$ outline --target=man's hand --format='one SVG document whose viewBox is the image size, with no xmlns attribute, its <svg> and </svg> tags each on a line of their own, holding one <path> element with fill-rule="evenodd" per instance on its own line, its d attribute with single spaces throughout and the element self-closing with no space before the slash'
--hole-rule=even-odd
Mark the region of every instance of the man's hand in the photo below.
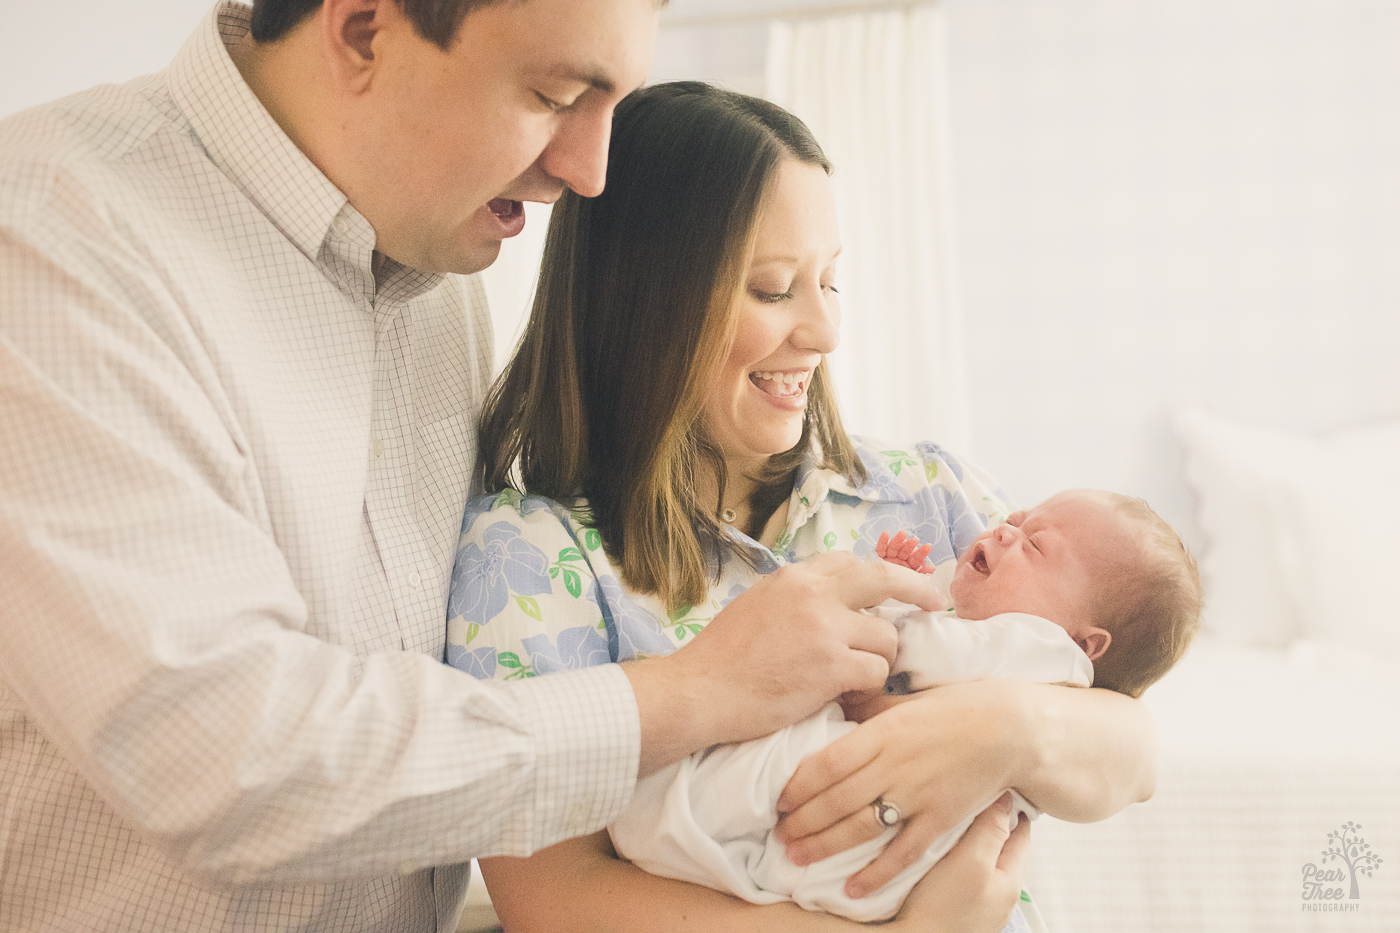
<svg viewBox="0 0 1400 933">
<path fill-rule="evenodd" d="M 735 599 L 689 643 L 671 655 L 624 664 L 638 702 L 642 731 L 642 775 L 710 745 L 763 736 L 808 716 L 844 692 L 881 689 L 897 647 L 896 631 L 889 622 L 860 611 L 891 598 L 929 609 L 941 608 L 941 598 L 927 577 L 885 562 L 861 562 L 849 553 L 827 553 L 778 570 Z"/>
</svg>

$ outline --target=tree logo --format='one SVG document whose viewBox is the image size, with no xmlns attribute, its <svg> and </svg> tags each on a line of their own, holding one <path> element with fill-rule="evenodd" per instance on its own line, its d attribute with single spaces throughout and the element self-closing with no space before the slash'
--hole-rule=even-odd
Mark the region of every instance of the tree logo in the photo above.
<svg viewBox="0 0 1400 933">
<path fill-rule="evenodd" d="M 1321 864 L 1334 863 L 1333 867 L 1324 869 L 1313 863 L 1306 864 L 1302 869 L 1303 879 L 1302 900 L 1307 901 L 1320 901 L 1339 900 L 1346 896 L 1351 900 L 1360 899 L 1359 876 L 1364 873 L 1369 879 L 1383 861 L 1359 834 L 1361 826 L 1348 821 L 1337 831 L 1328 833 L 1328 848 L 1322 852 Z M 1344 895 L 1342 887 L 1330 885 L 1350 880 L 1350 894 Z"/>
</svg>

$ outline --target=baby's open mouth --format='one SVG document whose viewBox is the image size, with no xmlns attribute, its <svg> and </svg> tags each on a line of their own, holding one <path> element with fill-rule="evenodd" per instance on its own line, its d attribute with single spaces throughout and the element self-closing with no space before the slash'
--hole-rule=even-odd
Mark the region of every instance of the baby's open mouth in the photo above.
<svg viewBox="0 0 1400 933">
<path fill-rule="evenodd" d="M 756 371 L 750 374 L 750 381 L 762 391 L 778 398 L 795 398 L 801 396 L 806 390 L 811 371 L 784 372 Z"/>
<path fill-rule="evenodd" d="M 986 558 L 986 551 L 985 546 L 980 542 L 972 544 L 973 550 L 969 562 L 976 571 L 983 575 L 989 575 L 990 570 Z"/>
</svg>

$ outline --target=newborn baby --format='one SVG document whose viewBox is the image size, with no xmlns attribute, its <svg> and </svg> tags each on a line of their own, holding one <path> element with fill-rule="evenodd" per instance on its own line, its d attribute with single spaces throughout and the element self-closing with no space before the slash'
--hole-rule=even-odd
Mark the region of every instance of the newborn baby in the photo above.
<svg viewBox="0 0 1400 933">
<path fill-rule="evenodd" d="M 1196 566 L 1174 531 L 1140 500 L 1094 490 L 1065 491 L 983 533 L 959 556 L 949 589 L 954 609 L 939 614 L 882 607 L 900 629 L 899 651 L 889 685 L 892 692 L 910 692 L 963 681 L 998 678 L 1105 687 L 1136 697 L 1180 659 L 1199 625 L 1200 587 Z M 877 855 L 898 830 L 898 810 L 877 801 L 873 813 L 888 828 L 873 840 L 806 867 L 793 864 L 774 835 L 777 798 L 802 759 L 855 727 L 833 703 L 813 717 L 759 740 L 707 749 L 639 781 L 631 804 L 610 830 L 618 854 L 653 874 L 699 883 L 761 904 L 785 900 L 864 922 L 892 918 L 915 883 L 953 845 L 988 801 L 929 847 L 922 857 L 879 891 L 858 900 L 844 894 L 845 880 Z M 923 570 L 928 548 L 902 534 L 891 540 L 882 537 L 879 556 Z M 1038 814 L 1028 801 L 1013 792 L 1015 807 L 1033 819 Z"/>
</svg>

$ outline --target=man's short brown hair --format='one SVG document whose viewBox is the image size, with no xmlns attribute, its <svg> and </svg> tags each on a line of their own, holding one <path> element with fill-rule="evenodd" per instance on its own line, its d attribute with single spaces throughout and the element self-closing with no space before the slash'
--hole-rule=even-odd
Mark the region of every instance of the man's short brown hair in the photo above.
<svg viewBox="0 0 1400 933">
<path fill-rule="evenodd" d="M 499 3 L 505 0 L 392 0 L 398 3 L 420 37 L 435 44 L 444 51 L 450 48 L 465 17 L 472 11 Z M 280 39 L 321 6 L 322 0 L 254 0 L 251 21 L 251 34 L 258 43 L 274 42 Z M 664 7 L 670 0 L 656 0 L 657 8 Z M 510 0 L 510 2 L 525 2 L 525 0 Z"/>
<path fill-rule="evenodd" d="M 464 18 L 475 9 L 498 3 L 503 0 L 392 0 L 398 3 L 414 27 L 419 36 L 445 50 L 450 47 Z M 322 0 L 254 0 L 251 21 L 251 32 L 254 39 L 261 43 L 278 41 L 320 7 Z"/>
</svg>

